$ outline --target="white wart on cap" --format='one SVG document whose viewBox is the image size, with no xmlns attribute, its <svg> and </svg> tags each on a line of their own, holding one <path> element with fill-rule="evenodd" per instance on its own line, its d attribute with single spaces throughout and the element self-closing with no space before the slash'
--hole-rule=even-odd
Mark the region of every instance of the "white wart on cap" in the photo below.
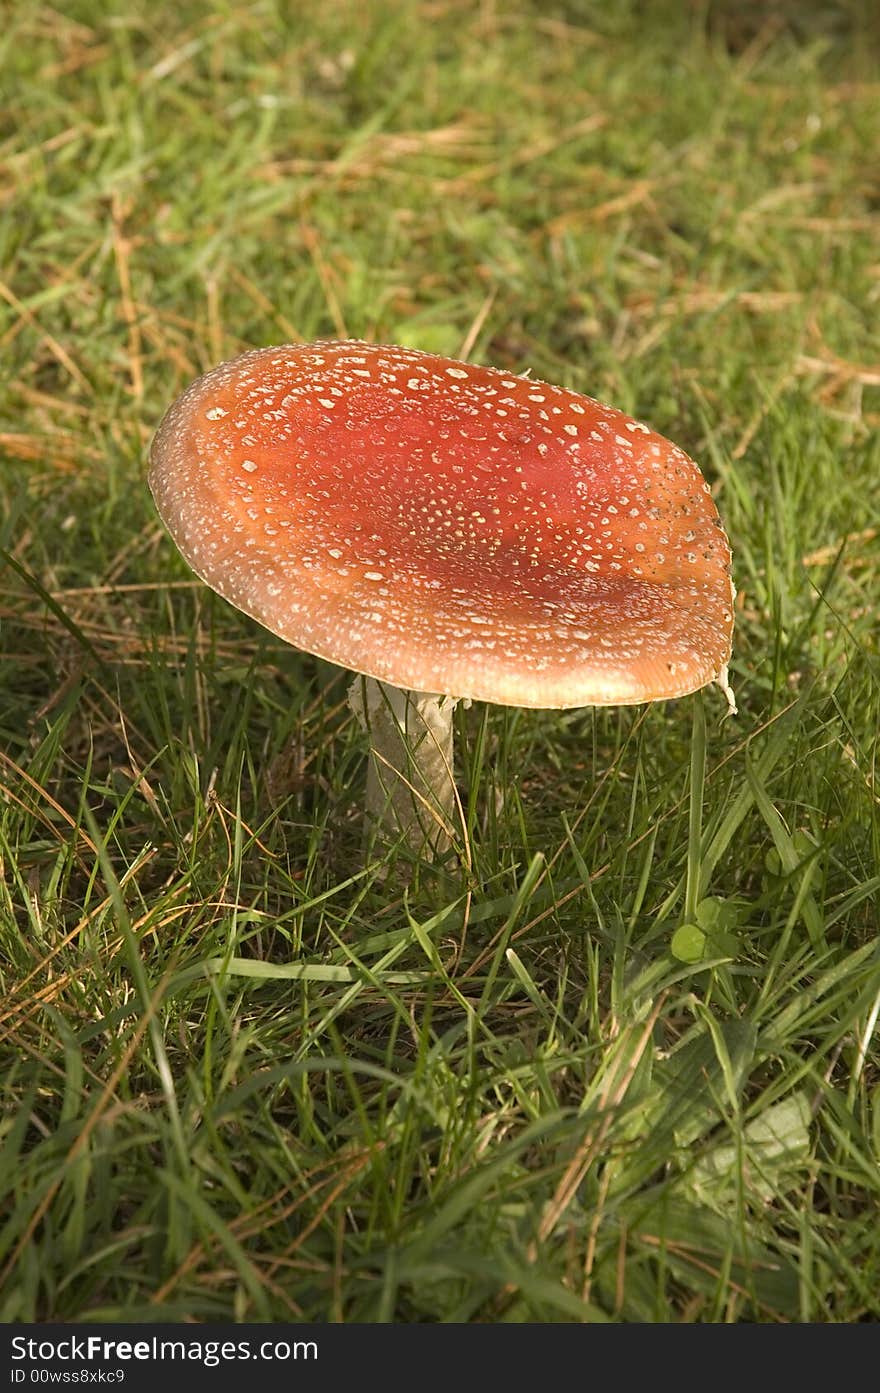
<svg viewBox="0 0 880 1393">
<path fill-rule="evenodd" d="M 194 382 L 169 410 L 152 445 L 150 483 L 161 517 L 193 570 L 228 601 L 295 646 L 397 687 L 531 707 L 637 703 L 686 694 L 725 676 L 733 628 L 730 547 L 701 471 L 677 446 L 618 410 L 557 386 L 404 348 L 343 341 L 255 350 L 220 366 Z"/>
</svg>

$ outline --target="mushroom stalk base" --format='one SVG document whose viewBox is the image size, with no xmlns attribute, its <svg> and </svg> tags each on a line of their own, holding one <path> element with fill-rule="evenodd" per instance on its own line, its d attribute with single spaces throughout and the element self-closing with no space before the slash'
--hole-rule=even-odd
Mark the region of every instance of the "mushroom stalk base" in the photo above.
<svg viewBox="0 0 880 1393">
<path fill-rule="evenodd" d="M 385 836 L 396 839 L 403 835 L 414 850 L 441 851 L 450 847 L 456 807 L 453 767 L 453 739 L 452 716 L 456 701 L 435 694 L 405 691 L 369 678 L 356 677 L 349 690 L 350 705 L 370 738 L 370 758 L 367 782 L 366 811 Z"/>
</svg>

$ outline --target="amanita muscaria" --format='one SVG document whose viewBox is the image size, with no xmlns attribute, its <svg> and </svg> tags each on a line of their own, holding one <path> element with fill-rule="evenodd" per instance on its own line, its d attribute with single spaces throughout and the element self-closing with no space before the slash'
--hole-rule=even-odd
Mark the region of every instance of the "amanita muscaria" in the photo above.
<svg viewBox="0 0 880 1393">
<path fill-rule="evenodd" d="M 349 340 L 253 350 L 195 380 L 168 411 L 152 445 L 150 484 L 160 515 L 191 568 L 227 600 L 296 647 L 365 675 L 351 686 L 352 703 L 372 735 L 368 811 L 415 841 L 444 842 L 450 833 L 454 807 L 451 709 L 460 697 L 535 708 L 628 704 L 678 697 L 718 681 L 733 705 L 727 678 L 733 623 L 729 544 L 702 473 L 683 451 L 639 421 L 583 395 L 529 378 L 405 348 Z"/>
</svg>

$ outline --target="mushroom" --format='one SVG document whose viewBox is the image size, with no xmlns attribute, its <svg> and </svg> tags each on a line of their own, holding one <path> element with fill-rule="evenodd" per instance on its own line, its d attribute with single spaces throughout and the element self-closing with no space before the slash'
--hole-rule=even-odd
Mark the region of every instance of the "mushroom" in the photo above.
<svg viewBox="0 0 880 1393">
<path fill-rule="evenodd" d="M 366 808 L 382 827 L 404 833 L 412 844 L 448 845 L 454 814 L 452 709 L 461 697 L 535 708 L 639 703 L 683 696 L 715 680 L 735 710 L 727 674 L 733 623 L 729 544 L 700 469 L 680 448 L 621 411 L 559 386 L 402 347 L 346 340 L 254 350 L 213 369 L 193 383 L 168 411 L 152 444 L 149 482 L 161 517 L 191 568 L 224 598 L 294 646 L 356 671 L 350 702 L 372 737 Z"/>
</svg>

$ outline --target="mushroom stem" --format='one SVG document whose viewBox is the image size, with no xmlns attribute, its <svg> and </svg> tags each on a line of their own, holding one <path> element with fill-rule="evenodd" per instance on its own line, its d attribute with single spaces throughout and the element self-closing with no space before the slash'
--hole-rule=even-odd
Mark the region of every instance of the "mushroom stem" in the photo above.
<svg viewBox="0 0 880 1393">
<path fill-rule="evenodd" d="M 404 837 L 415 850 L 443 851 L 450 846 L 455 812 L 452 715 L 456 701 L 436 694 L 403 690 L 370 678 L 356 677 L 349 690 L 349 701 L 358 719 L 371 738 L 365 810 L 386 836 Z"/>
</svg>

